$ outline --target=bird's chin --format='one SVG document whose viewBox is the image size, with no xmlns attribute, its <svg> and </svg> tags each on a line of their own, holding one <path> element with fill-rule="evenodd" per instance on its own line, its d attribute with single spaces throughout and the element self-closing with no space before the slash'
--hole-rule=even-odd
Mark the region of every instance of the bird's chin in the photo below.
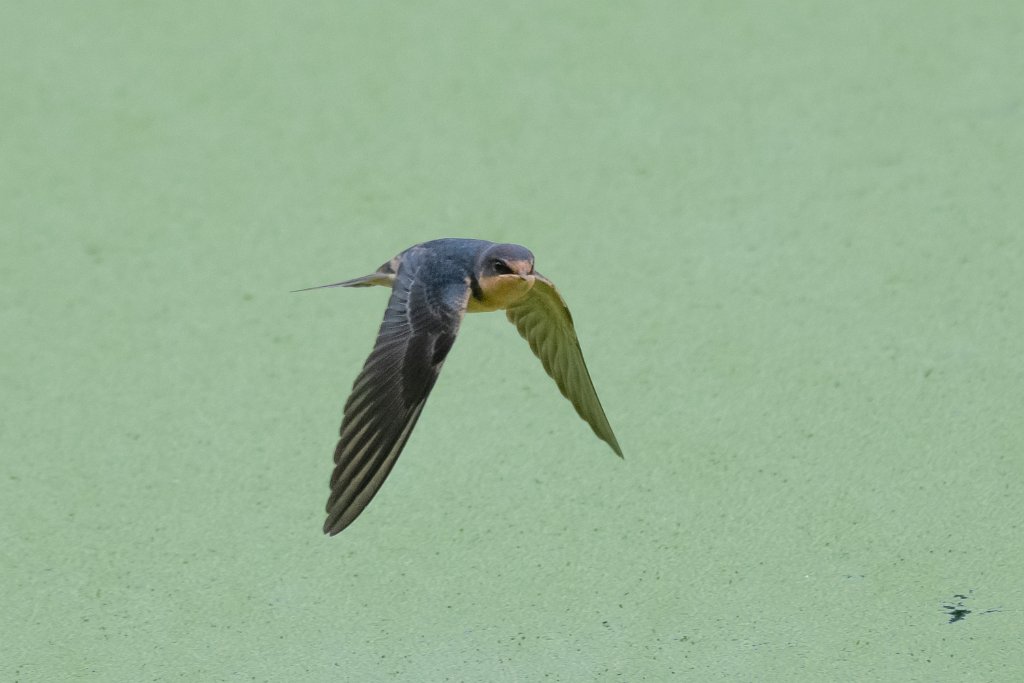
<svg viewBox="0 0 1024 683">
<path fill-rule="evenodd" d="M 472 312 L 492 311 L 506 308 L 518 302 L 528 294 L 535 282 L 535 276 L 531 274 L 524 277 L 517 275 L 503 275 L 480 280 L 483 296 L 483 301 L 470 300 L 467 311 Z"/>
<path fill-rule="evenodd" d="M 513 303 L 526 296 L 535 284 L 535 276 L 531 274 L 524 277 L 516 275 L 514 280 L 508 285 L 510 297 L 515 300 L 508 301 L 509 304 Z M 512 280 L 511 276 L 509 279 Z"/>
</svg>

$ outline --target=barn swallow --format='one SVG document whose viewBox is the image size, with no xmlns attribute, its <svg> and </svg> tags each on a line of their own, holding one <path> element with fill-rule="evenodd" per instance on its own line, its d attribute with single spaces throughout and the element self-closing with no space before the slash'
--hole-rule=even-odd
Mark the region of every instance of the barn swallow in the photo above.
<svg viewBox="0 0 1024 683">
<path fill-rule="evenodd" d="M 585 364 L 569 310 L 552 282 L 534 270 L 534 255 L 523 246 L 470 239 L 441 239 L 417 244 L 405 250 L 367 276 L 312 288 L 385 286 L 392 290 L 376 342 L 346 401 L 334 462 L 324 533 L 334 536 L 353 522 L 377 493 L 409 438 L 454 341 L 465 313 L 504 310 L 563 394 L 590 428 L 622 458 L 622 452 L 602 407 Z"/>
</svg>

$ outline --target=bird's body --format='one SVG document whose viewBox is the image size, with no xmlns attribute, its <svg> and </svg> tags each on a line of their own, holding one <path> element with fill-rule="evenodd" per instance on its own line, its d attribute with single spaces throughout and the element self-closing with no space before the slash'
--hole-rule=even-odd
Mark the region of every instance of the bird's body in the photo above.
<svg viewBox="0 0 1024 683">
<path fill-rule="evenodd" d="M 504 310 L 584 421 L 621 456 L 621 452 L 587 372 L 568 310 L 553 284 L 534 270 L 534 255 L 522 246 L 469 239 L 442 239 L 418 244 L 402 252 L 369 275 L 324 287 L 384 286 L 393 289 L 374 348 L 354 384 L 346 404 L 336 452 L 324 533 L 335 535 L 351 523 L 368 504 L 385 479 L 410 435 L 456 336 L 465 313 Z"/>
</svg>

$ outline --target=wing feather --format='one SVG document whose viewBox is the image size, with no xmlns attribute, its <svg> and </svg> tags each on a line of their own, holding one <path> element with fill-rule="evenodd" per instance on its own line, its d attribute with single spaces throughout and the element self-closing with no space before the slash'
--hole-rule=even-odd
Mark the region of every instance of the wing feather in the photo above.
<svg viewBox="0 0 1024 683">
<path fill-rule="evenodd" d="M 323 532 L 333 535 L 344 529 L 360 514 L 380 488 L 405 445 L 421 413 L 461 324 L 469 294 L 468 279 L 453 269 L 432 262 L 414 248 L 405 254 L 399 267 L 375 346 L 354 383 L 352 392 L 346 401 L 339 439 L 334 455 L 335 467 L 330 481 L 331 493 L 326 506 L 327 516 Z"/>
<path fill-rule="evenodd" d="M 621 449 L 608 421 L 587 369 L 568 308 L 552 282 L 536 273 L 535 284 L 525 298 L 507 308 L 507 317 L 517 328 L 541 362 L 546 372 L 553 378 L 562 394 L 570 401 L 581 418 L 589 424 L 596 435 L 607 443 L 622 458 Z"/>
</svg>

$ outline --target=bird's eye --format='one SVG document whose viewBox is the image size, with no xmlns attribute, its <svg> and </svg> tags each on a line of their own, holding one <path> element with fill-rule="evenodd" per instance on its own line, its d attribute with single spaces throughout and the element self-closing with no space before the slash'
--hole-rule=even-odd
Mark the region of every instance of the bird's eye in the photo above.
<svg viewBox="0 0 1024 683">
<path fill-rule="evenodd" d="M 496 273 L 501 274 L 510 274 L 513 272 L 504 261 L 496 259 L 493 263 L 493 267 Z"/>
</svg>

